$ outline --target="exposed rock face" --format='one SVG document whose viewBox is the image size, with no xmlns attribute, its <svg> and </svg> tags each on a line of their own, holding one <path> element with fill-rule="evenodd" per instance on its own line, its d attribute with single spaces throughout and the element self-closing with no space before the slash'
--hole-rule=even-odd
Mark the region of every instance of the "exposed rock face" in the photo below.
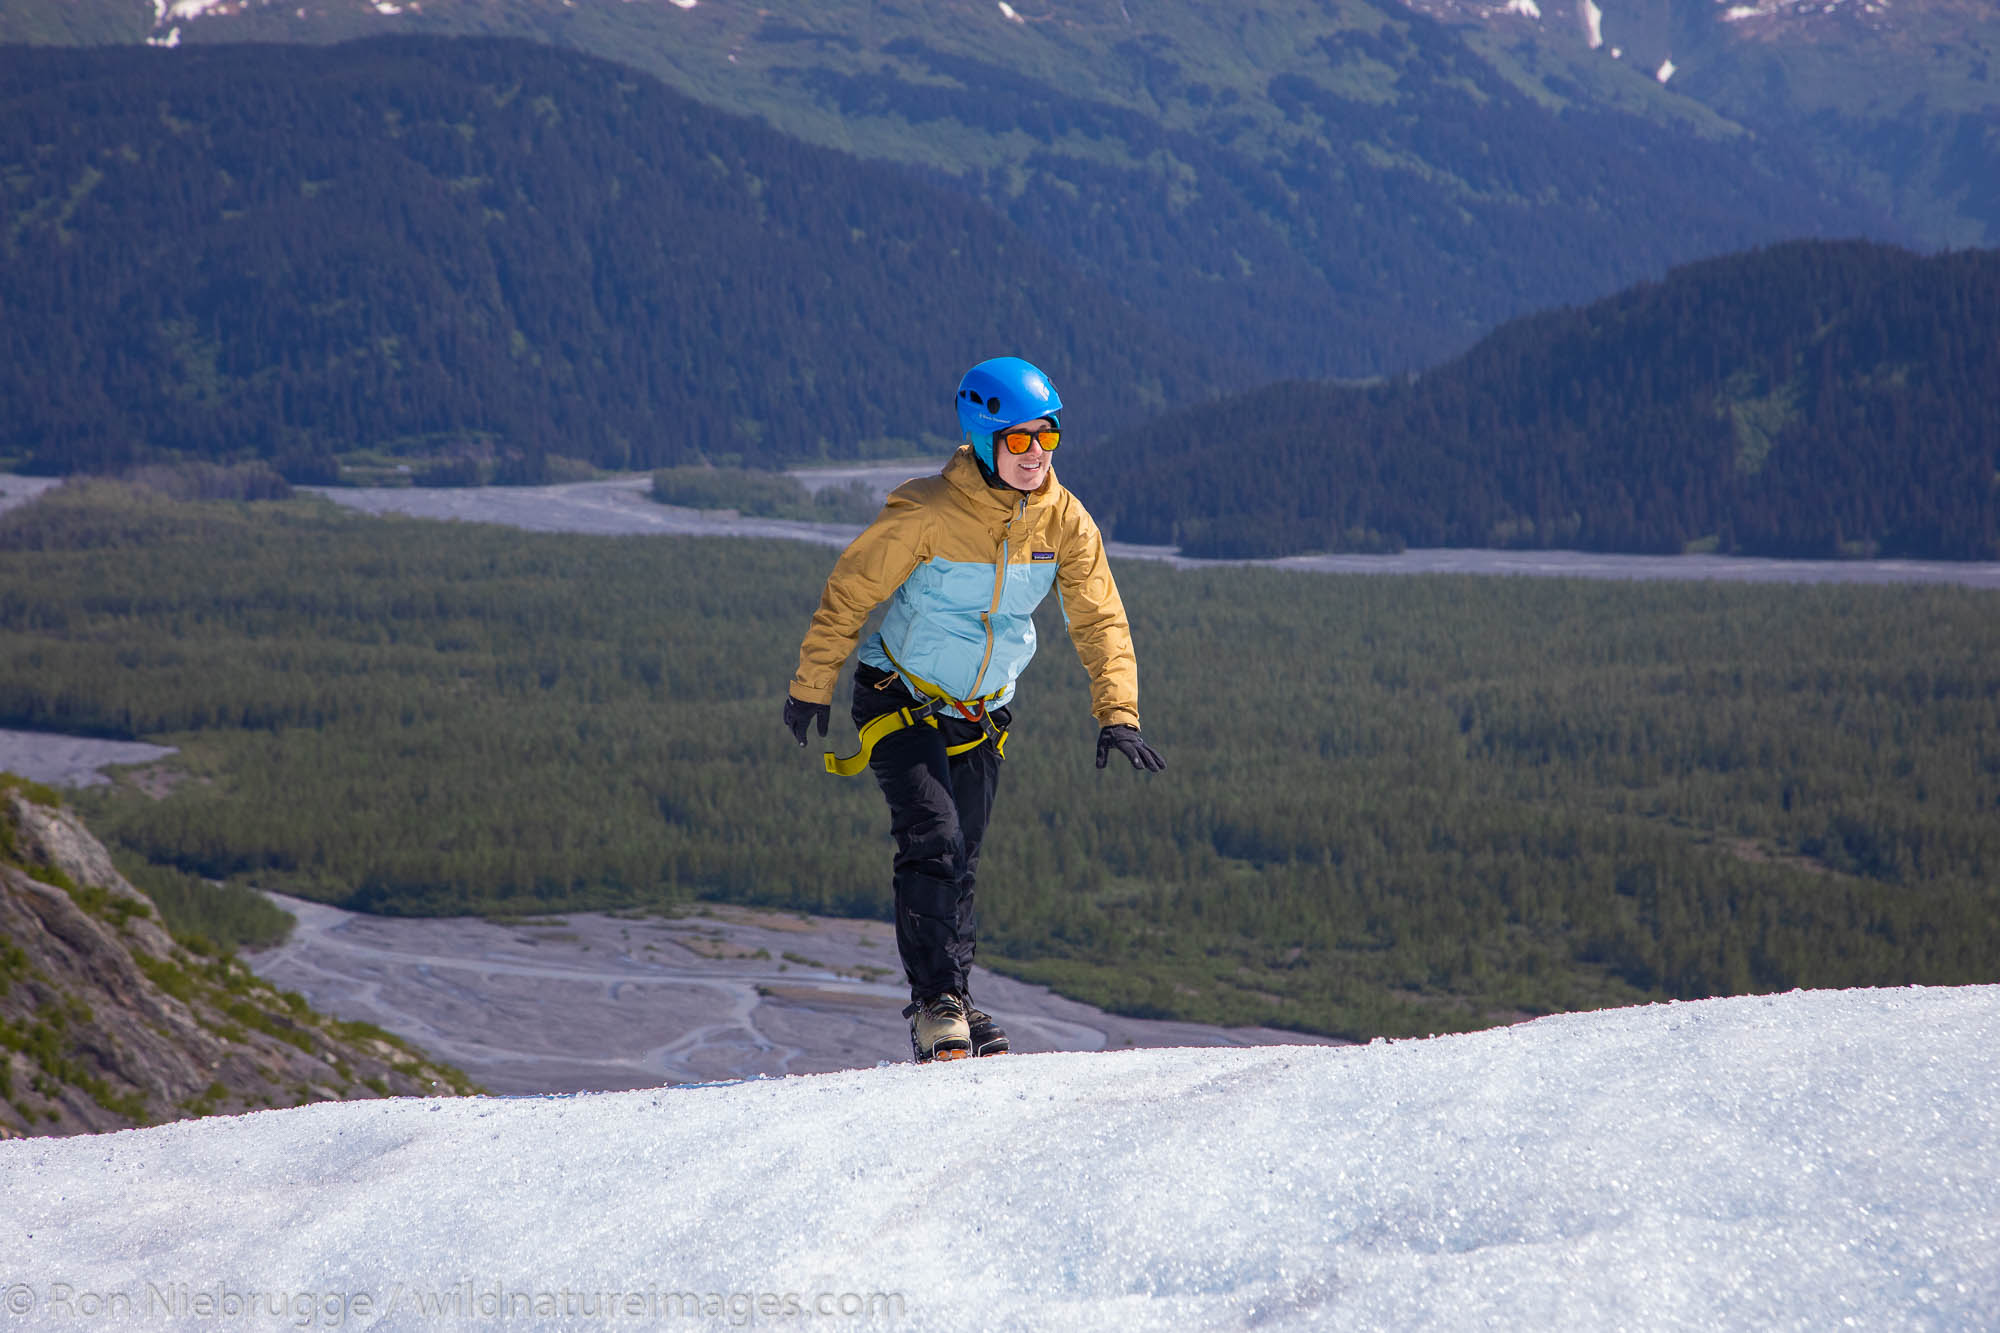
<svg viewBox="0 0 2000 1333">
<path fill-rule="evenodd" d="M 0 1137 L 103 1131 L 197 1115 L 323 1100 L 392 1095 L 438 1095 L 471 1090 L 462 1073 L 429 1061 L 387 1034 L 315 1015 L 298 996 L 282 994 L 231 959 L 204 958 L 178 945 L 161 924 L 151 901 L 118 874 L 107 852 L 73 815 L 10 788 L 0 789 Z"/>
</svg>

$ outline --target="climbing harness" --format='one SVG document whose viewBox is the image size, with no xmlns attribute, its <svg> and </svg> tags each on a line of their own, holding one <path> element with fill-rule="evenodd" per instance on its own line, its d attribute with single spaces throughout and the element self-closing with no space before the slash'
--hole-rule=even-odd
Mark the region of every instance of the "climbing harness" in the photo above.
<svg viewBox="0 0 2000 1333">
<path fill-rule="evenodd" d="M 883 690 L 900 678 L 923 697 L 922 702 L 879 715 L 859 729 L 860 749 L 853 755 L 840 758 L 829 752 L 822 757 L 827 773 L 839 776 L 855 776 L 867 768 L 873 749 L 888 736 L 909 727 L 923 724 L 938 728 L 937 712 L 945 707 L 955 708 L 980 724 L 982 735 L 968 742 L 947 746 L 947 756 L 956 757 L 991 741 L 996 755 L 1004 760 L 1004 747 L 1008 732 L 994 723 L 987 706 L 1003 691 L 998 691 L 970 700 L 958 700 L 899 667 L 871 688 Z"/>
</svg>

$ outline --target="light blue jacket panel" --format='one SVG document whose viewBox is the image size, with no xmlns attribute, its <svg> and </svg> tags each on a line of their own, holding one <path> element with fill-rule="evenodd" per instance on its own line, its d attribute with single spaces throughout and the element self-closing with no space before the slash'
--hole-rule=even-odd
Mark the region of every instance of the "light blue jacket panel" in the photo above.
<svg viewBox="0 0 2000 1333">
<path fill-rule="evenodd" d="M 903 670 L 961 700 L 996 692 L 995 707 L 1011 700 L 1016 680 L 1034 655 L 1038 642 L 1033 613 L 1056 584 L 1056 564 L 1051 560 L 1019 563 L 1008 559 L 1009 551 L 994 563 L 932 559 L 922 563 L 892 595 L 880 629 L 862 648 L 861 660 L 883 670 Z"/>
</svg>

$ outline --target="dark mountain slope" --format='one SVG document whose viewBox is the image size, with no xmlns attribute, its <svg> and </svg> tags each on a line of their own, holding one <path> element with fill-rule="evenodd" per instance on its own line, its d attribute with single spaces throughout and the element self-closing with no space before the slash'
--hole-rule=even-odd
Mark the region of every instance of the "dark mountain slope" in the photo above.
<svg viewBox="0 0 2000 1333">
<path fill-rule="evenodd" d="M 1003 10 L 988 0 L 937 0 L 921 5 L 832 0 L 676 5 L 611 0 L 435 0 L 385 13 L 365 0 L 324 0 L 305 7 L 251 1 L 157 22 L 155 36 L 191 42 L 247 39 L 298 42 L 385 31 L 518 34 L 619 59 L 718 107 L 755 114 L 798 138 L 905 165 L 1002 210 L 1061 262 L 1097 279 L 1169 331 L 1273 375 L 1364 376 L 1432 365 L 1505 319 L 1560 303 L 1590 300 L 1690 260 L 1799 236 L 1906 237 L 1893 223 L 1817 173 L 1791 139 L 1756 135 L 1659 85 L 1647 71 L 1542 35 L 1543 25 L 1517 21 L 1511 34 L 1442 24 L 1393 0 L 1275 0 L 1223 5 L 1075 0 Z"/>
<path fill-rule="evenodd" d="M 1028 351 L 1082 395 L 1155 409 L 1249 381 L 1206 350 L 1174 340 L 976 202 L 703 107 L 617 65 L 520 42 L 389 39 L 328 48 L 213 47 L 185 51 L 0 49 L 0 447 L 45 469 L 102 468 L 165 452 L 278 458 L 295 477 L 328 475 L 331 455 L 356 448 L 512 455 L 502 474 L 531 480 L 548 453 L 632 468 L 731 457 L 754 463 L 857 452 L 869 441 L 949 430 L 948 389 L 967 363 L 1002 350 Z"/>
<path fill-rule="evenodd" d="M 1860 243 L 1799 243 L 1688 267 L 1607 301 L 1510 323 L 1461 358 L 1408 383 L 1367 389 L 1284 383 L 1167 417 L 1066 461 L 1065 474 L 1120 539 L 1181 543 L 1194 554 L 1273 554 L 1348 546 L 1555 546 L 1647 552 L 1711 549 L 1769 555 L 1883 555 L 2000 559 L 1996 468 L 2000 461 L 2000 250 L 1927 257 Z"/>
</svg>

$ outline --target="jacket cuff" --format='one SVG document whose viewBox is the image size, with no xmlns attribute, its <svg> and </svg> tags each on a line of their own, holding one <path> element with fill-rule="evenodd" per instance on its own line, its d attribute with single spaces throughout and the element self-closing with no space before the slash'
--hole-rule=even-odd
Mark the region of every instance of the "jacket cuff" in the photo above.
<svg viewBox="0 0 2000 1333">
<path fill-rule="evenodd" d="M 794 678 L 787 689 L 790 697 L 804 703 L 831 705 L 833 701 L 833 686 L 821 687 L 811 687 Z"/>
<path fill-rule="evenodd" d="M 1139 730 L 1139 719 L 1136 711 L 1121 708 L 1111 710 L 1107 714 L 1097 717 L 1100 727 L 1107 727 L 1117 725 L 1127 725 Z"/>
</svg>

